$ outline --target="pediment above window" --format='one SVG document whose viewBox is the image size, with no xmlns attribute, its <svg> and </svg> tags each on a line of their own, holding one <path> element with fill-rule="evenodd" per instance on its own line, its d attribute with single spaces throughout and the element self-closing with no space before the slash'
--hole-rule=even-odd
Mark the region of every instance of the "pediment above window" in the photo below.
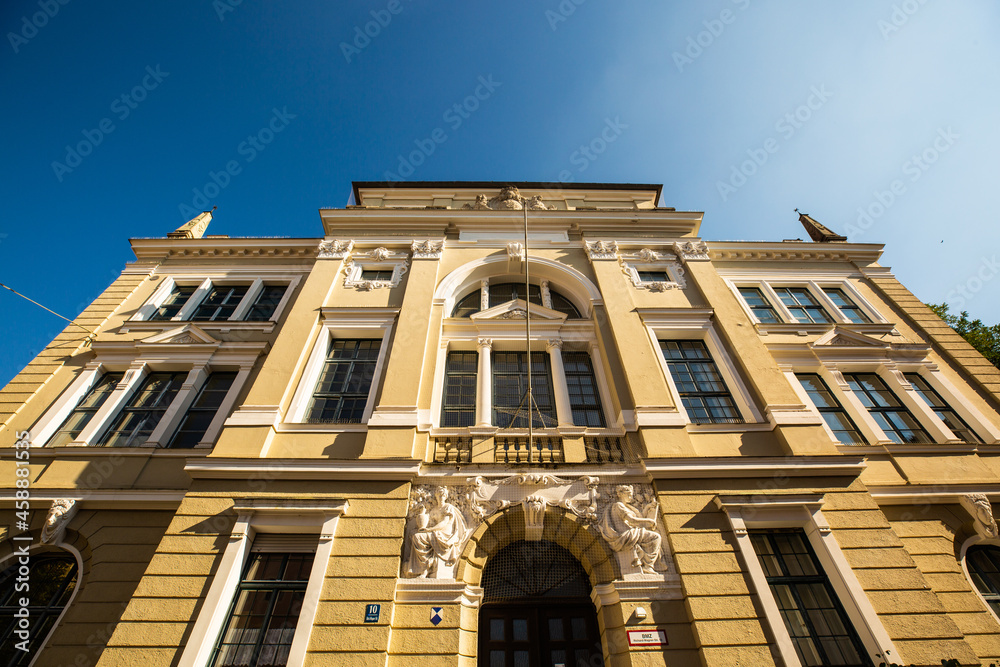
<svg viewBox="0 0 1000 667">
<path fill-rule="evenodd" d="M 186 325 L 165 331 L 146 338 L 138 342 L 139 345 L 217 345 L 222 342 L 214 338 L 198 326 L 191 324 Z"/>
<path fill-rule="evenodd" d="M 476 313 L 469 317 L 474 321 L 509 320 L 514 319 L 525 320 L 527 316 L 527 303 L 522 299 L 515 299 Z M 543 320 L 563 322 L 567 319 L 567 314 L 535 304 L 531 304 L 530 312 L 532 320 Z"/>
<path fill-rule="evenodd" d="M 812 347 L 847 347 L 881 349 L 886 349 L 892 347 L 891 343 L 839 327 L 835 327 L 812 343 Z"/>
</svg>

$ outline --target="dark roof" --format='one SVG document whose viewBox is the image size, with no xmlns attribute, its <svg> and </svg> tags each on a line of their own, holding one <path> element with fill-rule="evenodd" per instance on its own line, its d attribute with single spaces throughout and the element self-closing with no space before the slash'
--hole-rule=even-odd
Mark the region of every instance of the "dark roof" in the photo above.
<svg viewBox="0 0 1000 667">
<path fill-rule="evenodd" d="M 364 188 L 426 188 L 430 189 L 439 188 L 477 188 L 485 190 L 499 189 L 504 186 L 512 185 L 520 189 L 541 189 L 552 190 L 575 189 L 614 190 L 655 190 L 655 197 L 654 204 L 659 204 L 663 184 L 601 183 L 494 181 L 354 181 L 353 185 L 354 203 L 361 204 L 359 189 Z"/>
</svg>

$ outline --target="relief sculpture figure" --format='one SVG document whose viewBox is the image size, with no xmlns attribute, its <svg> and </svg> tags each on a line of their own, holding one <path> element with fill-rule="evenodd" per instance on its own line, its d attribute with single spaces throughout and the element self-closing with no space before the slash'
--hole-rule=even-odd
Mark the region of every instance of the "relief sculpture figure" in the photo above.
<svg viewBox="0 0 1000 667">
<path fill-rule="evenodd" d="M 437 578 L 442 575 L 446 578 L 453 576 L 452 570 L 458 559 L 469 533 L 463 513 L 454 505 L 448 502 L 448 488 L 439 486 L 434 493 L 433 504 L 423 506 L 411 520 L 413 524 L 410 533 L 410 555 L 407 565 L 407 575 L 411 577 L 430 578 Z"/>
<path fill-rule="evenodd" d="M 633 505 L 634 491 L 630 485 L 620 485 L 616 487 L 617 501 L 609 505 L 599 526 L 601 533 L 615 551 L 632 553 L 631 565 L 639 568 L 643 574 L 657 575 L 655 567 L 661 556 L 661 536 L 656 529 L 656 501 L 651 502 L 641 509 Z"/>
</svg>

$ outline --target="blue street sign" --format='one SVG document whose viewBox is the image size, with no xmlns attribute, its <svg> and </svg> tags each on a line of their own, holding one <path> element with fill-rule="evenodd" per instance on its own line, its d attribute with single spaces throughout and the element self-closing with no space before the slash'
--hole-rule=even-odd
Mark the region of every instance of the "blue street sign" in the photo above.
<svg viewBox="0 0 1000 667">
<path fill-rule="evenodd" d="M 379 621 L 380 609 L 380 604 L 366 604 L 365 611 L 364 623 L 376 623 Z"/>
</svg>

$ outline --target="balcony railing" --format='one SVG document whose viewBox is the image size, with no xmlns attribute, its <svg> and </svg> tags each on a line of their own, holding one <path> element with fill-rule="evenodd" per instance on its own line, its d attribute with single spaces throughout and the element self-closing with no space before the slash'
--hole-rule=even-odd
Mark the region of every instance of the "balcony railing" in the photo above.
<svg viewBox="0 0 1000 667">
<path fill-rule="evenodd" d="M 558 437 L 540 436 L 532 438 L 530 450 L 528 444 L 529 437 L 524 436 L 497 436 L 495 440 L 495 462 L 510 464 L 541 464 L 562 463 L 564 459 L 562 445 L 562 439 Z"/>
</svg>

